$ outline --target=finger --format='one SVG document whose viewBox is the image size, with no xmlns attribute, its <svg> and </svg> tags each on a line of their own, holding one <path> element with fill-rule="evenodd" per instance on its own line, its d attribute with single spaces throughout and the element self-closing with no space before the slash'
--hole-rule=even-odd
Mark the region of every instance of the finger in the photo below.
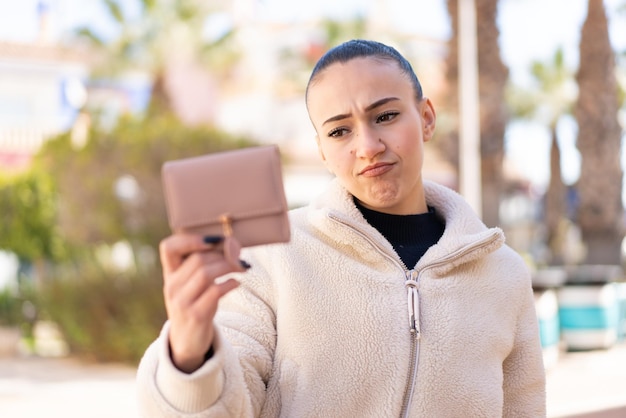
<svg viewBox="0 0 626 418">
<path fill-rule="evenodd" d="M 233 267 L 239 271 L 242 269 L 241 264 L 239 257 L 241 249 L 241 245 L 237 239 L 233 236 L 229 236 L 225 238 L 223 248 L 224 246 L 224 254 L 226 259 Z"/>
<path fill-rule="evenodd" d="M 159 249 L 162 266 L 165 274 L 169 274 L 177 269 L 188 255 L 194 252 L 212 249 L 221 241 L 221 237 L 204 237 L 194 234 L 188 234 L 178 233 L 170 236 L 160 242 Z"/>
<path fill-rule="evenodd" d="M 194 271 L 192 275 L 182 282 L 182 284 L 176 294 L 175 299 L 180 306 L 188 306 L 192 304 L 204 293 L 213 287 L 217 287 L 220 285 L 215 283 L 216 278 L 223 276 L 233 271 L 232 267 L 223 257 L 218 261 L 200 266 Z"/>
<path fill-rule="evenodd" d="M 233 278 L 230 278 L 225 281 L 217 285 L 219 291 L 219 295 L 220 299 L 222 297 L 231 291 L 239 287 L 240 283 L 239 281 Z"/>
<path fill-rule="evenodd" d="M 168 299 L 174 299 L 178 293 L 196 273 L 198 270 L 202 270 L 206 266 L 223 261 L 224 257 L 221 251 L 213 250 L 206 250 L 208 251 L 194 252 L 182 261 L 180 266 L 174 271 L 168 274 L 164 274 L 164 296 Z"/>
<path fill-rule="evenodd" d="M 193 308 L 195 310 L 199 310 L 203 313 L 208 311 L 213 317 L 217 309 L 217 301 L 228 293 L 236 288 L 241 284 L 235 278 L 230 278 L 223 282 L 214 284 L 209 291 L 203 293 L 194 301 Z"/>
</svg>

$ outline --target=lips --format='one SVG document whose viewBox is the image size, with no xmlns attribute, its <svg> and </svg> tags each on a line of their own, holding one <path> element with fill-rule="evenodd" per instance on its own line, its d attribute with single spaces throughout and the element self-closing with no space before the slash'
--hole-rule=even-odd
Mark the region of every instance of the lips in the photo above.
<svg viewBox="0 0 626 418">
<path fill-rule="evenodd" d="M 392 169 L 394 164 L 392 163 L 381 163 L 383 162 L 374 164 L 368 166 L 359 172 L 359 175 L 366 177 L 374 177 L 382 175 L 386 173 Z"/>
</svg>

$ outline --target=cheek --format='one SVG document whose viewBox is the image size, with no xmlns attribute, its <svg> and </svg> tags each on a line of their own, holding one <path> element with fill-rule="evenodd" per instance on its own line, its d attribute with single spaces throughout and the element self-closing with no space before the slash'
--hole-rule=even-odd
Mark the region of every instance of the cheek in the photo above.
<svg viewBox="0 0 626 418">
<path fill-rule="evenodd" d="M 341 174 L 345 169 L 345 165 L 341 160 L 335 159 L 330 159 L 332 160 L 328 160 L 328 165 L 332 170 L 335 174 Z"/>
<path fill-rule="evenodd" d="M 337 168 L 339 168 L 347 165 L 354 154 L 354 150 L 343 147 L 337 144 L 333 144 L 332 146 L 327 145 L 322 148 L 326 162 L 330 166 Z"/>
</svg>

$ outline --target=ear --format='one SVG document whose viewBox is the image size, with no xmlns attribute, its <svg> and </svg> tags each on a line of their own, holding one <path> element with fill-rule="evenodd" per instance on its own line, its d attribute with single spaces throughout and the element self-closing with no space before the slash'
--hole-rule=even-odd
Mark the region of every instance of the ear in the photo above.
<svg viewBox="0 0 626 418">
<path fill-rule="evenodd" d="M 424 142 L 429 141 L 433 137 L 435 129 L 436 123 L 436 113 L 433 105 L 429 98 L 423 98 L 420 104 L 420 113 L 422 120 L 423 128 L 423 134 Z"/>
</svg>

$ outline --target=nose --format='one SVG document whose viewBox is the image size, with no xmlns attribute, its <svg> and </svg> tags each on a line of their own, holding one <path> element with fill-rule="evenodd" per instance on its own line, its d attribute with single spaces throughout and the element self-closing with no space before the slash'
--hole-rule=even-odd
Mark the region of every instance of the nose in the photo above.
<svg viewBox="0 0 626 418">
<path fill-rule="evenodd" d="M 380 137 L 379 133 L 374 129 L 367 127 L 361 128 L 356 136 L 355 146 L 356 148 L 355 153 L 357 158 L 370 159 L 374 158 L 377 155 L 385 150 L 385 145 Z"/>
</svg>

